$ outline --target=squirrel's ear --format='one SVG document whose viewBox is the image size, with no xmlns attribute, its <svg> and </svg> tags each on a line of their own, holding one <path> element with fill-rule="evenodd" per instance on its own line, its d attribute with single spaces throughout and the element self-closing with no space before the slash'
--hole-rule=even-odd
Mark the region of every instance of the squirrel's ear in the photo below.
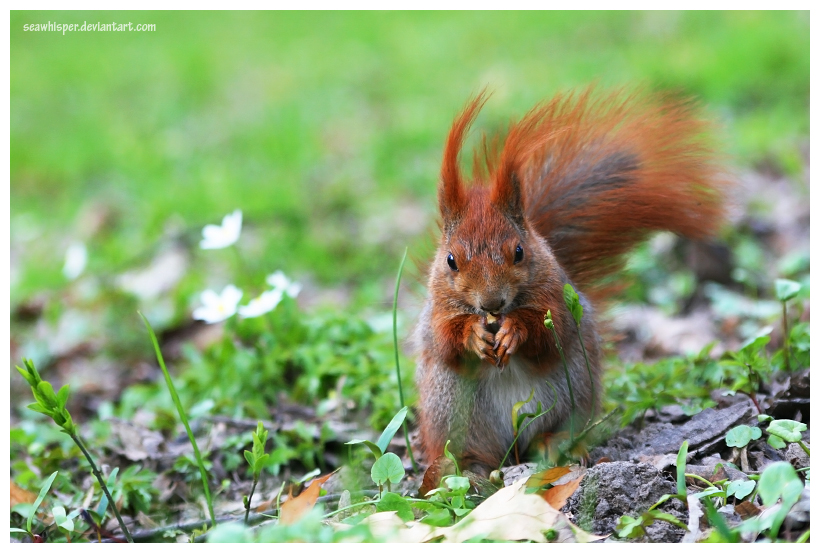
<svg viewBox="0 0 820 553">
<path fill-rule="evenodd" d="M 516 172 L 510 172 L 505 174 L 497 173 L 490 197 L 491 201 L 505 216 L 519 225 L 523 227 L 524 219 L 524 215 L 521 183 Z"/>
<path fill-rule="evenodd" d="M 449 133 L 445 146 L 441 172 L 441 181 L 438 190 L 440 212 L 446 224 L 452 224 L 458 220 L 466 204 L 466 197 L 463 180 L 459 166 L 459 156 L 466 134 L 481 108 L 486 100 L 484 91 L 475 98 L 469 102 L 465 108 L 455 119 Z"/>
</svg>

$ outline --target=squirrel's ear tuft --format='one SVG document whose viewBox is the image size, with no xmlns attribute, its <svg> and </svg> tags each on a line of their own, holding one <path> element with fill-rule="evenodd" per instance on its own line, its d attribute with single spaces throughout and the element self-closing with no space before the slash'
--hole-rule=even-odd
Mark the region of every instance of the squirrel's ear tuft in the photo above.
<svg viewBox="0 0 820 553">
<path fill-rule="evenodd" d="M 478 96 L 470 101 L 454 121 L 449 133 L 445 146 L 441 172 L 441 181 L 438 191 L 440 212 L 446 224 L 455 222 L 458 218 L 466 205 L 466 196 L 462 177 L 459 165 L 459 156 L 466 134 L 486 100 L 486 92 L 481 92 Z"/>
<path fill-rule="evenodd" d="M 512 171 L 505 174 L 500 172 L 496 174 L 490 197 L 492 203 L 509 219 L 522 227 L 524 222 L 524 211 L 522 195 L 522 186 L 519 178 L 516 172 Z"/>
</svg>

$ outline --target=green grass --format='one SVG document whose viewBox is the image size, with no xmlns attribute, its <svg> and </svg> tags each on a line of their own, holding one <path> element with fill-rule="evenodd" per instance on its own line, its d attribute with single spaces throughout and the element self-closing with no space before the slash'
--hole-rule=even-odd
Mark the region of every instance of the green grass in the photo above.
<svg viewBox="0 0 820 553">
<path fill-rule="evenodd" d="M 478 125 L 495 129 L 556 91 L 596 81 L 605 86 L 640 84 L 678 89 L 701 98 L 726 127 L 726 144 L 742 166 L 771 158 L 792 171 L 808 138 L 809 32 L 808 13 L 618 12 L 335 13 L 13 12 L 11 16 L 11 158 L 12 244 L 19 253 L 11 290 L 13 305 L 42 288 L 60 288 L 64 282 L 60 269 L 67 241 L 75 236 L 90 241 L 90 272 L 112 274 L 131 264 L 135 254 L 149 255 L 159 240 L 173 231 L 194 242 L 201 226 L 242 207 L 247 225 L 259 232 L 249 271 L 258 276 L 277 268 L 312 275 L 324 284 L 370 281 L 390 275 L 405 245 L 425 250 L 418 237 L 433 218 L 435 189 L 442 142 L 452 117 L 469 96 L 486 86 L 494 93 Z M 23 23 L 48 22 L 125 21 L 158 25 L 154 33 L 23 33 Z M 108 206 L 113 215 L 99 233 L 89 230 L 93 206 Z M 390 216 L 406 203 L 418 207 L 411 215 Z M 364 301 L 374 301 L 376 293 L 358 292 Z"/>
</svg>

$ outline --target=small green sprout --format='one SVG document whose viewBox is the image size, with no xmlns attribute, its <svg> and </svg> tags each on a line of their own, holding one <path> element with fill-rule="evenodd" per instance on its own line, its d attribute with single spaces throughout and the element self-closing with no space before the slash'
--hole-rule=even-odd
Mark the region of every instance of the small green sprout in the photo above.
<svg viewBox="0 0 820 553">
<path fill-rule="evenodd" d="M 264 429 L 263 423 L 259 420 L 256 432 L 252 432 L 253 447 L 251 451 L 245 450 L 244 455 L 250 467 L 253 477 L 252 487 L 249 495 L 243 498 L 246 509 L 244 521 L 247 526 L 250 508 L 253 494 L 257 485 L 263 467 L 270 456 L 265 451 L 265 446 L 268 436 L 268 431 Z"/>
<path fill-rule="evenodd" d="M 62 432 L 70 436 L 83 453 L 91 468 L 94 475 L 99 483 L 124 535 L 128 542 L 133 542 L 131 535 L 122 519 L 106 485 L 102 474 L 79 436 L 78 429 L 66 407 L 69 394 L 69 386 L 65 385 L 55 394 L 53 387 L 49 382 L 42 379 L 32 361 L 28 359 L 23 359 L 24 368 L 16 367 L 30 386 L 36 402 L 28 405 L 29 409 L 47 415 L 60 427 Z"/>
</svg>

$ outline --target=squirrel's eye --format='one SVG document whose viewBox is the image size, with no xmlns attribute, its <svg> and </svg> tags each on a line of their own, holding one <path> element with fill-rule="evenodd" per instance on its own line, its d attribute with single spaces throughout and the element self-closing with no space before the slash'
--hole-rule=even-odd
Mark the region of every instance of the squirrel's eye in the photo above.
<svg viewBox="0 0 820 553">
<path fill-rule="evenodd" d="M 458 269 L 453 255 L 450 253 L 447 258 L 447 262 L 450 269 L 454 271 L 458 271 Z"/>
<path fill-rule="evenodd" d="M 522 261 L 523 259 L 524 252 L 522 247 L 520 244 L 516 246 L 515 252 L 514 263 L 516 264 Z"/>
</svg>

